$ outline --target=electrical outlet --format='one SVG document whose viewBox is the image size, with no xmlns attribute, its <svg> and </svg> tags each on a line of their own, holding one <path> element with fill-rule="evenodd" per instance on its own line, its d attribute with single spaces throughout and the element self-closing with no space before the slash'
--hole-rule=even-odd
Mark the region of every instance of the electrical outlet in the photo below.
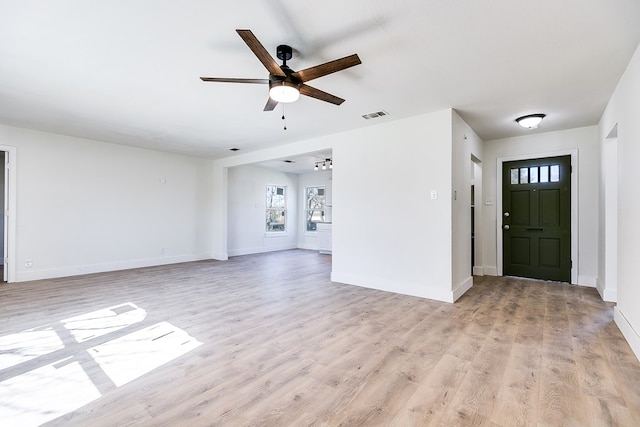
<svg viewBox="0 0 640 427">
<path fill-rule="evenodd" d="M 437 200 L 438 198 L 438 191 L 436 190 L 431 190 L 430 195 L 431 199 L 433 200 Z"/>
<path fill-rule="evenodd" d="M 32 261 L 31 259 L 27 259 L 26 261 L 25 259 L 25 268 L 31 268 L 33 264 L 32 265 Z"/>
</svg>

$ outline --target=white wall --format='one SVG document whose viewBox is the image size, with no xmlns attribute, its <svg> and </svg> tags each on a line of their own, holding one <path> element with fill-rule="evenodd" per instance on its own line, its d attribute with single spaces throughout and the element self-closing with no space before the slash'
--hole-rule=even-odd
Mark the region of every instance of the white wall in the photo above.
<svg viewBox="0 0 640 427">
<path fill-rule="evenodd" d="M 452 178 L 451 109 L 382 124 L 333 136 L 333 268 L 332 277 L 335 281 L 445 301 L 453 301 L 452 284 L 451 241 L 451 182 Z M 438 199 L 433 201 L 430 197 L 431 190 L 437 191 Z"/>
<path fill-rule="evenodd" d="M 615 310 L 615 320 L 636 354 L 640 359 L 640 286 L 638 286 L 638 260 L 640 256 L 640 199 L 637 186 L 638 168 L 638 160 L 640 158 L 640 86 L 640 46 L 632 58 L 615 91 L 604 113 L 599 125 L 599 144 L 605 144 L 607 137 L 617 124 L 618 162 L 618 202 L 617 217 L 618 221 L 617 248 L 618 257 L 617 274 L 617 306 Z M 605 255 L 601 252 L 600 257 Z"/>
<path fill-rule="evenodd" d="M 586 127 L 554 132 L 538 132 L 526 136 L 486 141 L 484 145 L 483 180 L 484 201 L 491 198 L 493 205 L 483 205 L 484 219 L 483 233 L 484 241 L 483 254 L 485 274 L 497 274 L 498 243 L 496 239 L 498 219 L 496 210 L 498 190 L 496 171 L 498 158 L 511 156 L 526 155 L 532 158 L 543 157 L 568 150 L 577 150 L 579 179 L 578 198 L 578 242 L 577 285 L 596 286 L 598 243 L 598 188 L 600 164 L 600 152 L 598 142 L 598 128 L 594 126 Z"/>
<path fill-rule="evenodd" d="M 298 219 L 298 247 L 303 249 L 318 250 L 317 232 L 306 232 L 306 219 L 304 214 L 305 206 L 305 187 L 312 186 L 325 186 L 325 204 L 326 202 L 325 220 L 330 223 L 332 219 L 332 172 L 328 170 L 324 171 L 320 170 L 298 175 L 298 183 L 300 200 L 298 205 L 300 209 Z"/>
<path fill-rule="evenodd" d="M 479 160 L 482 160 L 482 141 L 477 135 L 460 117 L 454 110 L 452 116 L 452 189 L 453 193 L 452 206 L 452 284 L 455 300 L 472 286 L 471 235 L 471 188 L 473 167 L 472 156 Z"/>
<path fill-rule="evenodd" d="M 0 144 L 16 147 L 17 194 L 16 267 L 16 281 L 63 276 L 209 258 L 211 254 L 211 162 L 201 159 L 0 125 Z M 25 260 L 31 260 L 32 268 L 25 268 Z"/>
<path fill-rule="evenodd" d="M 294 174 L 288 174 L 265 168 L 247 165 L 228 168 L 228 209 L 227 220 L 228 228 L 227 235 L 228 255 L 232 256 L 296 248 L 298 240 L 298 220 L 299 200 L 298 177 Z M 286 186 L 287 205 L 286 232 L 266 233 L 266 187 L 269 184 Z"/>
</svg>

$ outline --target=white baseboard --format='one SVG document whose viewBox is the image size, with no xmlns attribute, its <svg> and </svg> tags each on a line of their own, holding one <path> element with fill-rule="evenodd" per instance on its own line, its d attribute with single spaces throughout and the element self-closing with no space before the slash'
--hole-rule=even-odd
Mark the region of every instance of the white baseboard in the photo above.
<svg viewBox="0 0 640 427">
<path fill-rule="evenodd" d="M 456 301 L 473 286 L 473 277 L 471 276 L 466 279 L 454 289 L 452 293 L 454 303 Z"/>
<path fill-rule="evenodd" d="M 579 275 L 577 284 L 581 286 L 592 287 L 596 287 L 597 282 L 597 278 L 592 276 L 589 276 Z"/>
<path fill-rule="evenodd" d="M 484 275 L 491 276 L 498 276 L 497 267 L 489 267 L 485 266 L 484 269 Z"/>
<path fill-rule="evenodd" d="M 225 251 L 225 253 L 216 253 L 212 254 L 211 258 L 215 260 L 224 261 L 228 260 L 228 255 Z"/>
<path fill-rule="evenodd" d="M 599 280 L 596 280 L 596 288 L 602 299 L 607 302 L 617 302 L 617 289 L 606 288 L 606 284 L 601 283 Z"/>
<path fill-rule="evenodd" d="M 422 283 L 404 283 L 394 280 L 381 279 L 377 277 L 368 277 L 333 271 L 331 275 L 331 280 L 335 282 L 358 286 L 366 288 L 379 290 L 441 301 L 450 303 L 454 303 L 454 296 L 451 290 L 438 288 Z"/>
<path fill-rule="evenodd" d="M 49 269 L 34 269 L 24 270 L 16 272 L 16 282 L 47 279 L 105 272 L 172 264 L 187 262 L 206 260 L 211 259 L 211 254 L 207 253 L 193 254 L 143 259 L 119 261 L 107 263 L 85 265 L 71 266 Z"/>
<path fill-rule="evenodd" d="M 246 248 L 240 249 L 228 250 L 228 256 L 238 256 L 255 254 L 262 253 L 273 252 L 285 250 L 298 249 L 297 245 L 293 244 L 286 245 L 280 245 L 264 247 Z"/>
<path fill-rule="evenodd" d="M 307 244 L 300 244 L 296 247 L 299 249 L 309 250 L 316 251 L 318 250 L 318 245 L 316 244 L 311 244 L 313 245 Z"/>
<path fill-rule="evenodd" d="M 617 290 L 611 289 L 605 289 L 604 292 L 603 299 L 604 301 L 617 303 Z"/>
<path fill-rule="evenodd" d="M 475 266 L 474 265 L 472 274 L 475 276 L 484 276 L 484 267 L 481 267 Z"/>
<path fill-rule="evenodd" d="M 616 324 L 629 344 L 636 357 L 640 362 L 640 337 L 617 306 L 614 309 L 614 320 Z"/>
</svg>

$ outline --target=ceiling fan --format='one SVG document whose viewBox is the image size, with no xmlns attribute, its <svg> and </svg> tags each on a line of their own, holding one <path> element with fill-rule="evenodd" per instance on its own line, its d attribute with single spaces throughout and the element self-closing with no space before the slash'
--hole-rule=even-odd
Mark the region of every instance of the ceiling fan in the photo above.
<svg viewBox="0 0 640 427">
<path fill-rule="evenodd" d="M 277 57 L 284 62 L 279 66 L 260 42 L 250 30 L 237 29 L 237 32 L 270 73 L 268 79 L 199 77 L 204 82 L 217 82 L 263 84 L 269 84 L 269 98 L 263 111 L 272 111 L 278 103 L 284 103 L 296 101 L 301 94 L 337 105 L 342 104 L 345 100 L 310 86 L 306 82 L 356 65 L 361 64 L 360 58 L 355 54 L 296 72 L 287 66 L 286 61 L 292 58 L 292 48 L 287 45 L 279 45 L 276 50 Z"/>
</svg>

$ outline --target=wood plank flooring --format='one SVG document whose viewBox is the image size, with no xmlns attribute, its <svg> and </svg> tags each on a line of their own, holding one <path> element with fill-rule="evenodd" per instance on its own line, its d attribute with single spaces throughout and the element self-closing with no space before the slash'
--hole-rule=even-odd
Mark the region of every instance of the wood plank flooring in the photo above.
<svg viewBox="0 0 640 427">
<path fill-rule="evenodd" d="M 602 301 L 594 288 L 511 278 L 475 277 L 473 288 L 454 305 L 330 282 L 330 257 L 309 251 L 295 250 L 231 258 L 228 262 L 208 261 L 0 286 L 0 335 L 7 337 L 33 328 L 56 331 L 65 347 L 0 370 L 0 390 L 40 367 L 77 362 L 99 395 L 89 403 L 48 421 L 45 426 L 116 426 L 141 425 L 187 426 L 640 426 L 640 365 L 613 321 L 613 305 Z M 100 344 L 112 343 L 165 321 L 202 344 L 119 387 L 99 358 Z M 134 313 L 145 312 L 145 318 L 81 342 L 65 330 L 62 320 L 116 306 Z M 130 369 L 143 369 L 151 353 L 131 351 Z M 25 390 L 2 405 L 26 405 L 39 390 Z M 6 349 L 0 351 L 0 361 L 12 352 Z M 58 384 L 53 380 L 49 386 L 55 391 Z"/>
</svg>

